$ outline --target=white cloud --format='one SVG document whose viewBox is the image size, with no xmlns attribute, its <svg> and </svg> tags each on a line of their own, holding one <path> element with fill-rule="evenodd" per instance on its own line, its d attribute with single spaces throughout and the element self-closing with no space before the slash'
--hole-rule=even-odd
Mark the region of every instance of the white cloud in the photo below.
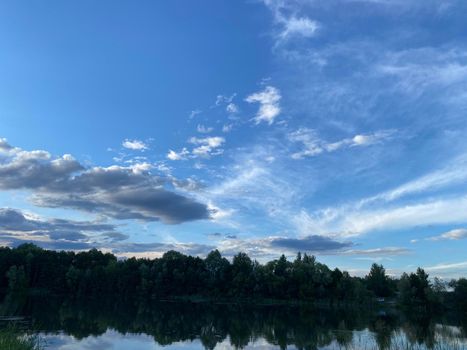
<svg viewBox="0 0 467 350">
<path fill-rule="evenodd" d="M 467 272 L 467 261 L 462 262 L 452 263 L 443 263 L 431 266 L 425 267 L 424 270 L 428 272 L 437 276 L 441 276 L 445 278 L 456 278 L 465 276 Z"/>
<path fill-rule="evenodd" d="M 365 249 L 360 249 L 346 250 L 342 252 L 342 254 L 347 255 L 354 255 L 375 256 L 373 255 L 380 256 L 386 256 L 403 255 L 407 254 L 411 252 L 412 251 L 408 249 L 403 247 L 385 247 L 381 248 Z"/>
<path fill-rule="evenodd" d="M 383 230 L 391 230 L 421 226 L 444 224 L 461 224 L 467 221 L 467 194 L 457 198 L 443 198 L 410 205 L 401 205 L 388 208 L 368 209 L 361 209 L 355 204 L 350 204 L 335 208 L 326 208 L 310 213 L 304 210 L 295 215 L 292 220 L 296 227 L 297 231 L 302 233 L 313 232 L 334 237 L 349 237 L 362 235 L 371 232 Z"/>
<path fill-rule="evenodd" d="M 198 109 L 194 110 L 192 110 L 189 115 L 189 120 L 190 120 L 194 118 L 198 115 L 202 113 L 202 111 Z"/>
<path fill-rule="evenodd" d="M 178 160 L 185 160 L 189 154 L 189 151 L 185 148 L 183 148 L 180 152 L 172 151 L 174 150 L 169 150 L 167 157 L 169 160 L 177 161 Z"/>
<path fill-rule="evenodd" d="M 267 86 L 263 91 L 255 93 L 247 97 L 245 101 L 249 103 L 259 103 L 260 105 L 259 109 L 254 120 L 257 125 L 262 122 L 266 122 L 270 125 L 274 122 L 275 118 L 280 114 L 281 110 L 279 103 L 281 96 L 280 91 L 276 88 L 271 86 Z"/>
<path fill-rule="evenodd" d="M 362 201 L 362 204 L 366 204 L 378 200 L 392 201 L 399 198 L 412 194 L 427 191 L 432 191 L 441 188 L 443 188 L 465 182 L 467 179 L 467 155 L 463 155 L 456 158 L 446 166 L 440 169 L 401 185 L 391 190 L 366 199 Z"/>
<path fill-rule="evenodd" d="M 198 124 L 197 127 L 197 131 L 200 133 L 209 133 L 213 131 L 214 130 L 213 127 L 207 127 L 201 124 Z"/>
<path fill-rule="evenodd" d="M 298 130 L 288 134 L 288 140 L 294 143 L 300 143 L 304 146 L 302 150 L 291 155 L 292 159 L 301 159 L 305 157 L 310 157 L 315 156 L 324 152 L 333 152 L 345 147 L 361 147 L 375 144 L 387 139 L 396 131 L 392 130 L 383 130 L 368 134 L 358 134 L 351 138 L 347 138 L 334 142 L 327 142 L 321 139 L 315 130 L 307 128 L 300 128 Z"/>
<path fill-rule="evenodd" d="M 236 106 L 233 102 L 237 94 L 235 93 L 233 93 L 233 94 L 229 96 L 223 95 L 217 95 L 215 103 L 215 106 L 227 105 L 226 108 L 227 112 L 230 104 L 231 106 L 232 104 L 232 108 L 236 108 Z"/>
<path fill-rule="evenodd" d="M 226 111 L 233 114 L 238 112 L 238 107 L 237 105 L 233 103 L 229 103 L 226 107 Z"/>
<path fill-rule="evenodd" d="M 145 162 L 141 162 L 143 163 L 136 163 L 131 165 L 130 168 L 135 174 L 140 174 L 145 173 L 152 169 L 153 167 L 153 165 L 149 163 Z"/>
<path fill-rule="evenodd" d="M 460 229 L 454 229 L 447 232 L 441 234 L 441 235 L 428 238 L 431 240 L 437 241 L 440 240 L 458 240 L 467 238 L 467 229 L 463 228 L 458 228 Z"/>
<path fill-rule="evenodd" d="M 222 132 L 226 133 L 230 133 L 228 132 L 232 131 L 233 127 L 233 124 L 225 124 L 224 126 L 223 124 Z"/>
<path fill-rule="evenodd" d="M 291 17 L 287 18 L 282 18 L 283 29 L 279 36 L 283 39 L 295 36 L 300 36 L 308 38 L 315 36 L 320 26 L 318 22 L 307 17 Z"/>
<path fill-rule="evenodd" d="M 192 150 L 192 155 L 195 157 L 199 156 L 204 157 L 208 157 L 214 155 L 218 155 L 223 153 L 223 150 L 219 148 L 225 142 L 225 138 L 217 136 L 212 137 L 200 138 L 193 137 L 189 140 L 191 144 L 200 145 Z"/>
<path fill-rule="evenodd" d="M 144 141 L 136 140 L 131 140 L 127 139 L 123 141 L 122 146 L 125 148 L 133 150 L 146 150 L 148 149 L 148 145 L 143 142 Z"/>
<path fill-rule="evenodd" d="M 271 11 L 273 13 L 275 25 L 278 27 L 279 31 L 277 35 L 277 41 L 276 45 L 283 43 L 290 39 L 298 37 L 309 38 L 314 37 L 322 26 L 319 22 L 304 15 L 299 16 L 289 13 L 295 13 L 300 9 L 292 7 L 295 5 L 300 5 L 299 1 L 295 4 L 291 1 L 283 1 L 265 0 L 264 3 Z"/>
<path fill-rule="evenodd" d="M 191 159 L 200 157 L 207 158 L 214 156 L 219 155 L 223 153 L 223 149 L 219 148 L 225 143 L 225 138 L 217 136 L 203 138 L 193 137 L 188 140 L 191 143 L 198 146 L 189 151 L 185 146 L 179 153 L 170 149 L 166 156 L 170 160 L 176 161 L 183 160 Z"/>
</svg>

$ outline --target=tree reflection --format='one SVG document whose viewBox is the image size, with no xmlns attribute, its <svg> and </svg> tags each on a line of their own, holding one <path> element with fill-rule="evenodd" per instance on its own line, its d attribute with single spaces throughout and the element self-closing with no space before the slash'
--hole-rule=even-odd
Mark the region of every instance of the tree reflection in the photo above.
<svg viewBox="0 0 467 350">
<path fill-rule="evenodd" d="M 351 347 L 353 340 L 353 331 L 363 331 L 367 329 L 373 333 L 375 341 L 380 349 L 390 349 L 393 335 L 402 330 L 411 343 L 425 344 L 429 347 L 434 345 L 435 337 L 435 324 L 430 315 L 411 313 L 406 316 L 393 312 L 380 313 L 350 309 L 324 309 L 300 306 L 270 306 L 198 303 L 186 302 L 162 302 L 144 303 L 128 301 L 123 303 L 111 299 L 86 301 L 66 300 L 57 301 L 28 299 L 15 304 L 10 300 L 11 305 L 4 304 L 1 313 L 13 312 L 30 317 L 30 330 L 51 333 L 64 332 L 78 339 L 102 335 L 110 328 L 122 333 L 141 333 L 151 335 L 159 345 L 167 345 L 177 342 L 199 340 L 206 349 L 214 349 L 218 343 L 228 341 L 232 347 L 243 348 L 253 340 L 262 339 L 283 349 L 293 345 L 299 349 L 317 349 L 334 344 L 341 348 Z"/>
</svg>

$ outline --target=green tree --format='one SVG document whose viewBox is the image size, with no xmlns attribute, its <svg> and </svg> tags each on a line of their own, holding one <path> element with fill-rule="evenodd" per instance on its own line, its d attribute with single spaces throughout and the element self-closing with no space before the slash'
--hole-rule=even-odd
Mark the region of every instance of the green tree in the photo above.
<svg viewBox="0 0 467 350">
<path fill-rule="evenodd" d="M 374 293 L 378 297 L 388 297 L 394 293 L 391 289 L 389 278 L 386 274 L 385 268 L 381 265 L 373 263 L 370 270 L 369 274 L 365 278 L 368 289 Z"/>
<path fill-rule="evenodd" d="M 8 280 L 8 293 L 12 295 L 18 295 L 27 293 L 28 285 L 27 278 L 25 272 L 24 266 L 20 266 L 12 265 L 9 269 L 6 275 Z"/>
</svg>

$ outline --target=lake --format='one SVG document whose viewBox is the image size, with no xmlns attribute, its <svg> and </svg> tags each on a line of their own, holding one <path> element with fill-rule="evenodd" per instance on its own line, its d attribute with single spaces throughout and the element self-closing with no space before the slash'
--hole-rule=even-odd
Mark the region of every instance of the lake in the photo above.
<svg viewBox="0 0 467 350">
<path fill-rule="evenodd" d="M 104 300 L 83 302 L 46 299 L 28 299 L 21 302 L 4 303 L 1 309 L 1 315 L 18 315 L 13 321 L 5 318 L 0 322 L 4 326 L 13 322 L 25 332 L 38 335 L 47 350 L 97 349 L 101 350 L 162 349 L 228 349 L 232 348 L 255 349 L 418 349 L 467 349 L 467 324 L 461 315 L 429 315 L 415 312 L 403 313 L 390 308 L 369 310 L 365 308 L 324 308 L 305 306 L 225 304 L 179 302 L 162 302 L 144 303 Z"/>
</svg>

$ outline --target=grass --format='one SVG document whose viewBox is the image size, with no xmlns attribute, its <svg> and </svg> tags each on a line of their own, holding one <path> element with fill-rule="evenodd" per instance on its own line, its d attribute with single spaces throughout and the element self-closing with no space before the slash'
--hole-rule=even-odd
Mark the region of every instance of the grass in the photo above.
<svg viewBox="0 0 467 350">
<path fill-rule="evenodd" d="M 382 350 L 380 349 L 389 350 L 467 350 L 467 346 L 466 343 L 457 338 L 437 339 L 430 347 L 424 344 L 420 344 L 408 341 L 405 336 L 395 334 L 397 335 L 391 337 L 391 343 L 381 347 L 376 343 L 374 337 L 359 337 L 357 336 L 351 344 L 341 346 L 337 346 L 337 349 L 342 350 Z"/>
<path fill-rule="evenodd" d="M 12 328 L 0 329 L 0 350 L 43 350 L 40 340 L 37 336 L 30 336 L 22 334 Z"/>
</svg>

